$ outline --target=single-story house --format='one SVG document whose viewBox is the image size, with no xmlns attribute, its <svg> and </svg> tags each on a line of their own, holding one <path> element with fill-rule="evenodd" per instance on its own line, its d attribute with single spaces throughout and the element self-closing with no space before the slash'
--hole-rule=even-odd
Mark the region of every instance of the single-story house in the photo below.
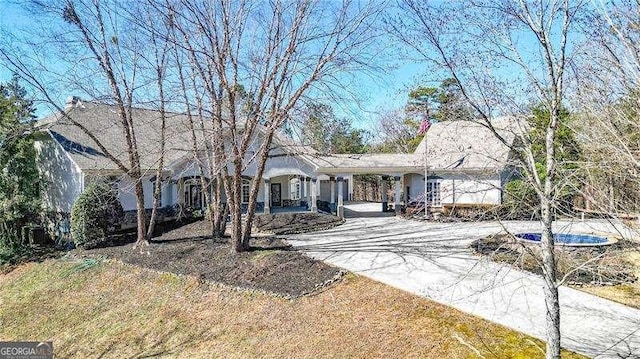
<svg viewBox="0 0 640 359">
<path fill-rule="evenodd" d="M 342 216 L 343 201 L 351 198 L 353 191 L 353 176 L 360 174 L 381 175 L 385 186 L 391 178 L 395 184 L 393 201 L 397 210 L 400 203 L 423 202 L 425 190 L 425 158 L 427 175 L 427 203 L 432 206 L 455 204 L 500 204 L 502 200 L 502 188 L 512 173 L 509 163 L 509 149 L 482 126 L 468 122 L 440 122 L 434 124 L 414 154 L 378 154 L 342 155 L 322 154 L 281 134 L 275 136 L 267 165 L 262 178 L 255 178 L 255 163 L 251 162 L 244 171 L 247 183 L 243 186 L 242 199 L 248 201 L 251 181 L 261 180 L 258 209 L 268 214 L 273 207 L 306 206 L 311 211 L 318 210 L 318 201 L 327 202 L 333 211 Z M 51 212 L 67 214 L 87 183 L 97 179 L 108 179 L 117 189 L 119 198 L 125 211 L 135 212 L 136 204 L 132 181 L 100 149 L 94 140 L 60 114 L 54 114 L 38 122 L 40 130 L 36 145 L 39 167 L 45 183 L 44 207 Z M 162 180 L 161 207 L 173 207 L 199 209 L 203 208 L 203 198 L 199 181 L 199 162 L 206 166 L 204 146 L 194 147 L 186 114 L 168 113 L 167 119 L 165 155 L 161 178 L 155 178 L 160 152 L 160 116 L 157 111 L 146 109 L 134 109 L 135 129 L 144 176 L 145 204 L 150 209 L 152 205 L 152 189 L 155 181 Z M 108 151 L 127 165 L 128 157 L 115 106 L 71 98 L 67 104 L 66 113 L 96 136 Z M 196 134 L 196 142 L 201 142 L 202 131 Z M 384 190 L 382 202 L 387 202 Z"/>
</svg>

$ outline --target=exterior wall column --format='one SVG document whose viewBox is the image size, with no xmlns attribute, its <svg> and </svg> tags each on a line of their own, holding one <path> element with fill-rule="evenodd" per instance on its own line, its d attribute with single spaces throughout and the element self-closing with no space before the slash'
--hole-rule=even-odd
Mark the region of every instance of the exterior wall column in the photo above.
<svg viewBox="0 0 640 359">
<path fill-rule="evenodd" d="M 407 174 L 403 175 L 404 191 L 405 189 L 404 197 L 404 201 L 405 205 L 408 205 L 410 201 L 410 195 L 409 191 L 406 191 L 407 187 L 407 184 L 410 183 L 408 176 Z"/>
<path fill-rule="evenodd" d="M 308 190 L 307 188 L 308 178 L 306 177 L 304 177 L 300 180 L 302 181 L 301 186 L 302 184 L 302 189 L 303 193 L 302 197 L 306 203 L 307 206 L 309 206 Z"/>
<path fill-rule="evenodd" d="M 337 185 L 338 186 L 337 207 L 336 213 L 339 218 L 344 218 L 344 214 L 343 195 L 344 192 L 343 187 L 344 180 L 341 176 L 336 178 L 338 182 Z"/>
<path fill-rule="evenodd" d="M 350 175 L 348 179 L 348 201 L 353 201 L 354 183 L 354 176 L 352 175 Z"/>
<path fill-rule="evenodd" d="M 335 204 L 336 200 L 335 193 L 335 177 L 331 176 L 330 179 L 330 207 L 332 211 L 335 211 L 336 210 L 336 206 Z"/>
<path fill-rule="evenodd" d="M 382 202 L 382 212 L 387 212 L 388 208 L 388 179 L 386 176 L 382 176 L 382 180 L 381 182 L 382 192 L 381 196 Z"/>
<path fill-rule="evenodd" d="M 270 179 L 265 177 L 264 182 L 264 213 L 267 214 L 271 213 L 270 210 L 270 198 L 271 194 L 270 187 Z"/>
<path fill-rule="evenodd" d="M 401 177 L 399 176 L 394 176 L 394 182 L 395 180 L 394 189 L 394 194 L 395 198 L 394 207 L 396 215 L 399 215 L 401 212 L 400 204 L 401 202 L 401 182 L 400 184 Z"/>
<path fill-rule="evenodd" d="M 318 211 L 316 193 L 318 185 L 318 182 L 317 178 L 312 178 L 311 181 L 311 204 L 310 211 L 314 213 Z"/>
</svg>

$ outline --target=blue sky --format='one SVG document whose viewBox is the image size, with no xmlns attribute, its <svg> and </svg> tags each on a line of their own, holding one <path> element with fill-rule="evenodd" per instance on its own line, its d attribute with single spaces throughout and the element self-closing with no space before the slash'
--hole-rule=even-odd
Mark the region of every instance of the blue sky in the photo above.
<svg viewBox="0 0 640 359">
<path fill-rule="evenodd" d="M 337 116 L 352 119 L 355 127 L 366 129 L 375 132 L 375 128 L 378 117 L 381 112 L 403 107 L 410 89 L 418 85 L 437 86 L 443 78 L 439 78 L 432 73 L 428 73 L 427 65 L 412 62 L 407 60 L 402 60 L 401 56 L 396 56 L 397 60 L 387 66 L 382 65 L 382 71 L 377 72 L 375 78 L 365 75 L 358 75 L 350 80 L 353 87 L 349 90 L 356 94 L 359 99 L 338 104 L 332 103 Z M 29 26 L 34 15 L 26 13 L 10 0 L 0 0 L 0 37 L 3 31 L 10 31 L 15 27 Z M 4 82 L 10 79 L 11 73 L 0 64 L 0 81 Z M 379 41 L 383 46 L 393 42 L 388 38 L 382 37 Z M 62 101 L 74 93 L 62 93 L 57 96 Z M 512 73 L 506 74 L 507 68 L 503 68 L 505 77 L 514 78 Z M 522 42 L 526 45 L 531 44 L 531 39 L 523 38 Z M 46 109 L 39 109 L 38 116 L 46 115 Z M 513 87 L 513 91 L 522 91 L 516 87 Z M 427 78 L 432 82 L 426 82 Z"/>
<path fill-rule="evenodd" d="M 27 14 L 17 5 L 10 0 L 0 0 L 0 37 L 2 32 L 9 31 L 16 26 L 22 26 L 25 24 L 29 24 L 29 19 Z M 10 79 L 12 74 L 0 62 L 0 82 L 4 82 Z"/>
<path fill-rule="evenodd" d="M 383 73 L 378 73 L 374 79 L 364 75 L 358 75 L 354 82 L 358 84 L 357 94 L 361 98 L 357 101 L 352 101 L 339 105 L 333 106 L 338 116 L 352 118 L 354 126 L 366 129 L 373 129 L 378 113 L 382 110 L 387 110 L 403 106 L 406 99 L 407 89 L 418 83 L 418 79 L 424 71 L 419 64 L 395 64 L 395 69 L 390 69 Z M 0 31 L 9 31 L 13 28 L 29 25 L 31 17 L 21 7 L 15 4 L 10 0 L 0 0 Z M 5 82 L 10 79 L 12 74 L 7 68 L 0 64 L 0 82 Z M 38 115 L 46 115 L 45 110 L 39 109 Z M 69 94 L 60 94 L 59 98 L 66 98 Z"/>
</svg>

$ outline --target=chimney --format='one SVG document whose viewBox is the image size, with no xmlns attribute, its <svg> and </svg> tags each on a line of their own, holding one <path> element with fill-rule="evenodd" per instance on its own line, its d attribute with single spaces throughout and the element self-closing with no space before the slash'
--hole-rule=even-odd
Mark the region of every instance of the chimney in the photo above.
<svg viewBox="0 0 640 359">
<path fill-rule="evenodd" d="M 65 110 L 68 110 L 72 108 L 77 107 L 81 105 L 81 101 L 79 97 L 75 96 L 69 96 L 66 101 L 65 108 Z"/>
</svg>

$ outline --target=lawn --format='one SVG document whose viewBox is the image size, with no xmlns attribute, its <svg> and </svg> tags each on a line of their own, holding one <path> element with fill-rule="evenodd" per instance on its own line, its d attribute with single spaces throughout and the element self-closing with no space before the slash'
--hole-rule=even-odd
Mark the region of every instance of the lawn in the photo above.
<svg viewBox="0 0 640 359">
<path fill-rule="evenodd" d="M 576 288 L 595 295 L 633 307 L 640 309 L 640 281 L 636 280 L 637 281 L 609 286 L 588 286 L 580 288 Z M 640 250 L 636 250 L 625 254 L 626 261 L 634 265 L 634 273 L 637 278 L 640 278 Z"/>
<path fill-rule="evenodd" d="M 518 358 L 543 357 L 539 341 L 484 320 L 370 280 L 350 274 L 337 283 L 314 295 L 291 299 L 214 284 L 196 277 L 173 274 L 140 267 L 114 260 L 72 259 L 66 257 L 37 263 L 26 263 L 5 274 L 0 274 L 0 337 L 4 340 L 53 340 L 57 357 L 232 357 L 357 357 L 361 358 L 382 357 L 471 358 L 481 357 Z M 568 359 L 579 356 L 565 353 Z"/>
</svg>

